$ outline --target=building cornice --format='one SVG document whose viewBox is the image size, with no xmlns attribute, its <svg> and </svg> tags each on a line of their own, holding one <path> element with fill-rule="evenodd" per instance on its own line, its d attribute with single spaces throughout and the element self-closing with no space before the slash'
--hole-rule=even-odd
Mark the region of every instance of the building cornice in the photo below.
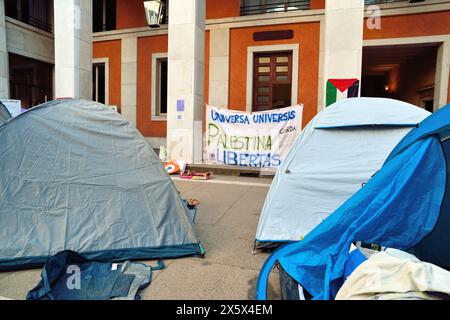
<svg viewBox="0 0 450 320">
<path fill-rule="evenodd" d="M 52 33 L 43 31 L 35 27 L 26 24 L 12 18 L 6 17 L 6 43 L 8 52 L 52 64 L 55 64 L 54 55 L 54 37 Z M 20 37 L 16 35 L 20 33 Z"/>
<path fill-rule="evenodd" d="M 433 35 L 427 36 L 407 37 L 393 38 L 375 39 L 368 39 L 363 41 L 363 47 L 376 46 L 381 46 L 402 45 L 424 44 L 425 43 L 436 44 L 444 42 L 450 42 L 450 35 L 445 34 L 443 35 Z"/>
<path fill-rule="evenodd" d="M 324 21 L 325 13 L 325 9 L 318 9 L 314 10 L 294 11 L 289 12 L 242 16 L 219 19 L 207 19 L 205 27 L 206 30 L 220 29 L 227 29 L 287 24 L 297 23 L 318 22 Z M 450 10 L 450 0 L 428 0 L 425 2 L 414 3 L 404 2 L 398 2 L 378 5 L 381 11 L 381 17 L 412 14 L 446 11 Z M 151 29 L 147 27 L 134 28 L 94 33 L 93 36 L 93 42 L 98 42 L 116 40 L 127 38 L 145 37 L 149 36 L 164 35 L 168 34 L 168 25 L 163 25 L 157 29 Z M 365 11 L 365 17 L 370 17 L 372 13 Z"/>
<path fill-rule="evenodd" d="M 220 19 L 212 19 L 206 20 L 205 28 L 206 30 L 240 28 L 260 26 L 275 25 L 311 22 L 320 22 L 324 17 L 324 10 L 314 10 L 296 11 L 285 13 L 275 13 L 259 15 L 243 16 Z M 147 27 L 116 30 L 112 31 L 93 33 L 93 41 L 96 42 L 116 40 L 133 37 L 144 37 L 168 34 L 168 25 L 163 25 L 157 29 L 151 29 Z"/>
<path fill-rule="evenodd" d="M 54 37 L 53 33 L 44 31 L 40 29 L 27 24 L 15 19 L 9 17 L 5 17 L 6 26 L 21 30 L 26 32 L 31 33 L 39 37 L 44 37 L 48 39 L 53 39 Z"/>
<path fill-rule="evenodd" d="M 446 11 L 450 10 L 450 0 L 428 0 L 424 2 L 412 3 L 406 2 L 398 2 L 383 4 L 375 5 L 380 8 L 382 17 L 400 15 L 417 14 L 435 12 Z M 365 11 L 365 17 L 371 16 L 371 12 Z M 366 6 L 366 10 L 367 8 L 370 6 Z"/>
</svg>

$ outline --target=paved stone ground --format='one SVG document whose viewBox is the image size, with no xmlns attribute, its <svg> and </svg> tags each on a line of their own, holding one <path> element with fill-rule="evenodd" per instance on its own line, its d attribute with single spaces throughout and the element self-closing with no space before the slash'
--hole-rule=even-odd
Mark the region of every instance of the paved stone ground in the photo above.
<svg viewBox="0 0 450 320">
<path fill-rule="evenodd" d="M 184 198 L 195 198 L 200 200 L 197 213 L 196 228 L 200 239 L 206 251 L 205 259 L 195 257 L 170 260 L 165 260 L 166 268 L 161 271 L 154 271 L 152 284 L 141 293 L 142 298 L 151 300 L 180 299 L 207 300 L 211 299 L 226 300 L 245 300 L 254 298 L 256 281 L 259 271 L 267 257 L 268 253 L 259 253 L 252 255 L 253 244 L 260 213 L 271 181 L 267 179 L 218 177 L 208 182 L 201 182 L 174 180 L 177 187 Z M 40 280 L 40 269 L 18 272 L 0 273 L 0 296 L 15 299 L 24 299 L 27 292 L 35 286 Z M 277 272 L 273 271 L 269 283 L 269 298 L 277 299 L 280 295 Z M 155 265 L 155 261 L 145 261 L 151 265 Z"/>
</svg>

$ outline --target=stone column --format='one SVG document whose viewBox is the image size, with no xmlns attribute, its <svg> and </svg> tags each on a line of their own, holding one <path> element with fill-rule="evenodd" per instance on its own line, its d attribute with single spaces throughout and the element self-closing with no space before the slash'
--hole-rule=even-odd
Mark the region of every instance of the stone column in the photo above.
<svg viewBox="0 0 450 320">
<path fill-rule="evenodd" d="M 121 57 L 122 55 L 121 72 L 121 114 L 129 121 L 132 126 L 137 127 L 137 38 L 133 37 L 134 38 L 124 38 L 121 42 Z"/>
<path fill-rule="evenodd" d="M 361 81 L 363 38 L 364 8 L 364 0 L 326 0 L 325 15 L 325 20 L 322 24 L 321 37 L 321 47 L 320 51 L 321 57 L 319 99 L 318 107 L 319 111 L 325 107 L 326 95 L 326 84 L 329 79 L 345 79 L 356 78 Z"/>
<path fill-rule="evenodd" d="M 92 0 L 54 0 L 54 23 L 55 45 L 55 98 L 61 98 L 66 97 L 77 98 L 92 99 Z"/>
<path fill-rule="evenodd" d="M 446 105 L 447 105 L 449 83 L 450 69 L 450 41 L 444 41 L 439 47 L 437 57 L 436 68 L 435 85 L 434 100 L 434 104 L 433 108 L 435 112 L 436 111 Z"/>
<path fill-rule="evenodd" d="M 210 47 L 209 70 L 209 104 L 217 107 L 228 108 L 229 80 L 229 59 L 230 37 L 230 30 L 228 29 L 214 29 L 210 30 Z"/>
<path fill-rule="evenodd" d="M 169 5 L 169 38 L 168 61 L 168 95 L 167 138 L 169 158 L 177 160 L 183 160 L 189 163 L 202 162 L 202 128 L 204 104 L 204 80 L 205 26 L 205 0 L 170 0 Z"/>
<path fill-rule="evenodd" d="M 9 88 L 8 65 L 8 56 L 6 42 L 6 30 L 5 19 L 4 4 L 4 0 L 0 0 L 0 98 L 6 99 L 9 98 Z"/>
</svg>

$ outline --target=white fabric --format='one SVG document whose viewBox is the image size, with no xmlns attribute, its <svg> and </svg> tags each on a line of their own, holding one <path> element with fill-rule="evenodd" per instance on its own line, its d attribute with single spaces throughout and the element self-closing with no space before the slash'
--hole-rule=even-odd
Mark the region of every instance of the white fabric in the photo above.
<svg viewBox="0 0 450 320">
<path fill-rule="evenodd" d="M 364 300 L 368 299 L 372 300 L 413 299 L 435 299 L 443 297 L 435 294 L 438 293 L 445 296 L 450 295 L 450 272 L 432 264 L 420 261 L 414 256 L 402 251 L 394 249 L 387 249 L 386 251 L 376 254 L 364 262 L 357 268 L 353 272 L 343 285 L 336 296 L 336 300 Z"/>
<path fill-rule="evenodd" d="M 206 109 L 206 125 L 204 155 L 204 160 L 207 162 L 231 165 L 268 168 L 274 168 L 279 166 L 300 133 L 302 125 L 303 105 L 300 105 L 254 113 L 223 109 L 208 105 Z"/>
<path fill-rule="evenodd" d="M 366 125 L 416 125 L 418 119 L 423 119 L 424 114 L 428 116 L 430 113 L 409 103 L 391 99 L 379 98 L 351 98 L 338 101 L 321 113 L 315 124 L 315 128 L 328 127 L 357 126 Z"/>
<path fill-rule="evenodd" d="M 300 240 L 304 237 L 357 191 L 379 170 L 389 154 L 398 143 L 413 127 L 382 126 L 386 124 L 394 125 L 417 124 L 426 118 L 430 113 L 420 108 L 391 99 L 369 98 L 352 98 L 337 102 L 318 114 L 308 125 L 297 139 L 279 168 L 272 184 L 262 211 L 255 240 L 262 242 L 280 242 Z M 317 125 L 335 127 L 332 129 L 316 129 Z M 376 124 L 380 126 L 372 126 L 367 124 Z"/>
</svg>

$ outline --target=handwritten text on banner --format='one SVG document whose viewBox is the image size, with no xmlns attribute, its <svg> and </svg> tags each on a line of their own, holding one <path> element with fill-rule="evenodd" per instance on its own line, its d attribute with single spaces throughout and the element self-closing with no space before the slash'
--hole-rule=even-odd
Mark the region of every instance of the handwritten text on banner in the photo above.
<svg viewBox="0 0 450 320">
<path fill-rule="evenodd" d="M 257 167 L 278 167 L 301 130 L 303 108 L 302 104 L 291 107 L 262 112 L 249 113 L 232 110 L 221 109 L 207 105 L 205 143 L 205 161 L 230 165 Z"/>
</svg>

